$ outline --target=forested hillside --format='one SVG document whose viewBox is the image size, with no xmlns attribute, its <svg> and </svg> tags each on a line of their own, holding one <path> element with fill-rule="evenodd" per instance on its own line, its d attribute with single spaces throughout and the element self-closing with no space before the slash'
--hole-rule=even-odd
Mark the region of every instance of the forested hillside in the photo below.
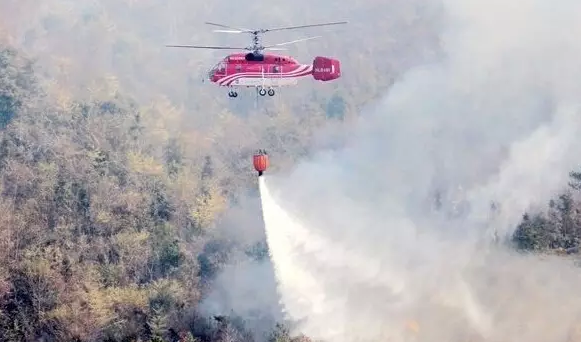
<svg viewBox="0 0 581 342">
<path fill-rule="evenodd" d="M 244 339 L 244 327 L 233 328 L 229 322 L 216 322 L 210 317 L 200 317 L 196 312 L 197 305 L 208 290 L 204 284 L 214 276 L 230 247 L 211 232 L 217 218 L 233 197 L 240 181 L 253 183 L 247 172 L 237 180 L 220 174 L 210 155 L 193 156 L 184 154 L 183 147 L 170 138 L 162 147 L 155 143 L 159 138 L 147 111 L 118 96 L 106 101 L 72 102 L 66 110 L 57 105 L 38 84 L 29 61 L 11 49 L 3 48 L 0 60 L 1 115 L 3 126 L 1 134 L 2 210 L 1 323 L 2 339 L 8 341 L 34 340 L 39 337 L 54 341 L 75 340 L 175 340 L 185 333 L 194 334 L 197 339 L 227 341 L 234 335 Z M 252 257 L 252 246 L 242 246 Z"/>
<path fill-rule="evenodd" d="M 264 243 L 232 240 L 222 230 L 224 215 L 257 187 L 249 159 L 256 148 L 266 148 L 278 159 L 272 171 L 288 167 L 317 144 L 319 128 L 345 129 L 360 113 L 361 108 L 379 98 L 406 69 L 437 54 L 437 11 L 417 9 L 414 1 L 361 1 L 348 8 L 332 9 L 328 2 L 287 2 L 266 12 L 263 2 L 255 3 L 230 25 L 249 23 L 257 13 L 262 13 L 258 26 L 293 24 L 350 18 L 369 18 L 349 27 L 357 33 L 340 34 L 328 29 L 323 40 L 306 43 L 290 51 L 306 63 L 316 54 L 339 55 L 346 71 L 343 80 L 331 85 L 311 84 L 280 92 L 284 95 L 268 102 L 245 94 L 232 102 L 223 89 L 200 83 L 198 75 L 221 56 L 213 53 L 163 50 L 164 43 L 219 43 L 228 40 L 196 25 L 206 20 L 224 21 L 231 2 L 139 1 L 50 1 L 6 0 L 0 6 L 0 341 L 249 341 L 254 338 L 240 317 L 215 319 L 200 310 L 200 304 L 212 288 L 212 282 L 234 252 L 255 260 L 264 256 Z M 547 215 L 526 215 L 514 238 L 516 248 L 538 251 L 574 249 L 581 239 L 581 215 L 578 209 L 579 174 L 573 172 L 570 192 L 550 201 Z M 285 327 L 272 324 L 271 341 L 292 341 Z M 241 222 L 234 229 L 260 231 Z M 308 14 L 294 8 L 309 4 Z M 280 42 L 296 36 L 279 36 Z M 376 32 L 395 32 L 386 37 Z"/>
<path fill-rule="evenodd" d="M 547 212 L 530 214 L 526 212 L 523 216 L 523 221 L 517 228 L 514 235 L 513 240 L 515 247 L 521 250 L 542 252 L 551 251 L 559 253 L 578 253 L 578 248 L 581 243 L 581 204 L 580 200 L 581 180 L 581 173 L 574 171 L 570 174 L 571 180 L 569 184 L 569 188 L 556 198 L 549 200 Z"/>
</svg>

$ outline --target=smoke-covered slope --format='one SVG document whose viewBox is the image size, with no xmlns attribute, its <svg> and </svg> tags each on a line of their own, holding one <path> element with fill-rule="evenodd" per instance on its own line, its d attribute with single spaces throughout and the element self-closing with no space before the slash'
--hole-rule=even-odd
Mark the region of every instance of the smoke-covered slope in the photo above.
<svg viewBox="0 0 581 342">
<path fill-rule="evenodd" d="M 469 335 L 484 341 L 537 341 L 562 340 L 574 331 L 581 305 L 575 300 L 580 273 L 565 261 L 522 256 L 510 251 L 504 244 L 496 244 L 494 237 L 511 238 L 526 210 L 535 210 L 566 187 L 570 171 L 578 165 L 581 146 L 577 133 L 581 128 L 579 90 L 581 47 L 572 33 L 579 29 L 581 4 L 571 0 L 552 6 L 540 1 L 449 1 L 444 1 L 445 29 L 441 37 L 444 59 L 407 72 L 378 105 L 369 110 L 337 150 L 322 152 L 283 175 L 272 178 L 269 188 L 276 201 L 298 225 L 284 217 L 272 218 L 274 209 L 265 209 L 267 232 L 288 235 L 283 252 L 274 244 L 272 253 L 284 255 L 288 259 L 278 265 L 283 296 L 295 318 L 305 318 L 304 331 L 335 341 L 379 340 L 380 330 L 392 334 L 402 331 L 408 318 L 420 323 L 419 340 L 457 341 Z M 378 266 L 372 278 L 362 272 L 375 262 Z M 293 310 L 302 297 L 312 306 Z M 291 278 L 285 272 L 307 275 Z M 313 291 L 298 289 L 309 284 Z M 331 331 L 344 326 L 336 336 Z M 362 265 L 353 271 L 352 264 Z"/>
</svg>

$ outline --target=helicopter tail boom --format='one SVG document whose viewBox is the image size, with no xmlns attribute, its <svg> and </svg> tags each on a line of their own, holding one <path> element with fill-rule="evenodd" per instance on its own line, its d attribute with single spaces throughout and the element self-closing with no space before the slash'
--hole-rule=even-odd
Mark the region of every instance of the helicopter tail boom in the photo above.
<svg viewBox="0 0 581 342">
<path fill-rule="evenodd" d="M 334 80 L 342 76 L 341 75 L 340 60 L 328 57 L 316 56 L 313 62 L 313 69 L 312 74 L 314 79 L 320 81 L 324 82 Z"/>
</svg>

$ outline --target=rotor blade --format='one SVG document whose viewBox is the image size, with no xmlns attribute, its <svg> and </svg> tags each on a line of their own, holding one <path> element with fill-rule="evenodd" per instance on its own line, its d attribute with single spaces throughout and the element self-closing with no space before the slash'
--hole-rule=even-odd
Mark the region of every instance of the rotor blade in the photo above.
<svg viewBox="0 0 581 342">
<path fill-rule="evenodd" d="M 346 24 L 349 22 L 345 21 L 340 21 L 342 22 L 333 22 L 325 23 L 313 24 L 296 26 L 284 27 L 275 28 L 267 29 L 261 29 L 260 32 L 265 33 L 263 32 L 275 31 L 286 30 L 303 28 L 312 27 L 326 26 L 333 25 Z"/>
<path fill-rule="evenodd" d="M 296 40 L 292 41 L 285 42 L 271 45 L 264 47 L 267 48 L 277 46 L 282 46 L 295 43 L 309 40 L 319 38 L 322 36 L 313 36 L 315 37 L 310 37 Z"/>
<path fill-rule="evenodd" d="M 213 30 L 213 32 L 226 33 L 244 33 L 247 31 L 233 30 Z"/>
<path fill-rule="evenodd" d="M 264 50 L 277 51 L 285 51 L 288 49 L 284 48 L 280 48 L 270 47 L 265 47 Z"/>
<path fill-rule="evenodd" d="M 211 46 L 203 46 L 185 45 L 166 45 L 166 47 L 188 48 L 207 49 L 229 50 L 246 50 L 246 48 L 234 47 Z"/>
<path fill-rule="evenodd" d="M 205 24 L 210 25 L 211 25 L 228 29 L 232 29 L 237 31 L 246 32 L 252 32 L 251 30 L 242 28 L 234 27 L 221 24 L 209 22 L 205 22 Z"/>
</svg>

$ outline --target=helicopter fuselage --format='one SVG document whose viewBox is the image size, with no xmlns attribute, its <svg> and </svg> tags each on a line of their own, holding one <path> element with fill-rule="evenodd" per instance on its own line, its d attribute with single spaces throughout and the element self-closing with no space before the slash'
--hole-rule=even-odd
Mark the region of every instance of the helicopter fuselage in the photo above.
<svg viewBox="0 0 581 342">
<path fill-rule="evenodd" d="M 297 84 L 299 79 L 306 76 L 312 75 L 315 80 L 324 81 L 330 81 L 341 77 L 340 62 L 336 59 L 324 57 L 316 57 L 312 64 L 302 64 L 292 57 L 284 55 L 270 54 L 242 53 L 235 53 L 227 56 L 210 70 L 207 78 L 212 82 L 220 86 L 231 87 L 245 87 L 272 88 L 295 85 Z M 274 92 L 269 90 L 269 94 Z"/>
</svg>

